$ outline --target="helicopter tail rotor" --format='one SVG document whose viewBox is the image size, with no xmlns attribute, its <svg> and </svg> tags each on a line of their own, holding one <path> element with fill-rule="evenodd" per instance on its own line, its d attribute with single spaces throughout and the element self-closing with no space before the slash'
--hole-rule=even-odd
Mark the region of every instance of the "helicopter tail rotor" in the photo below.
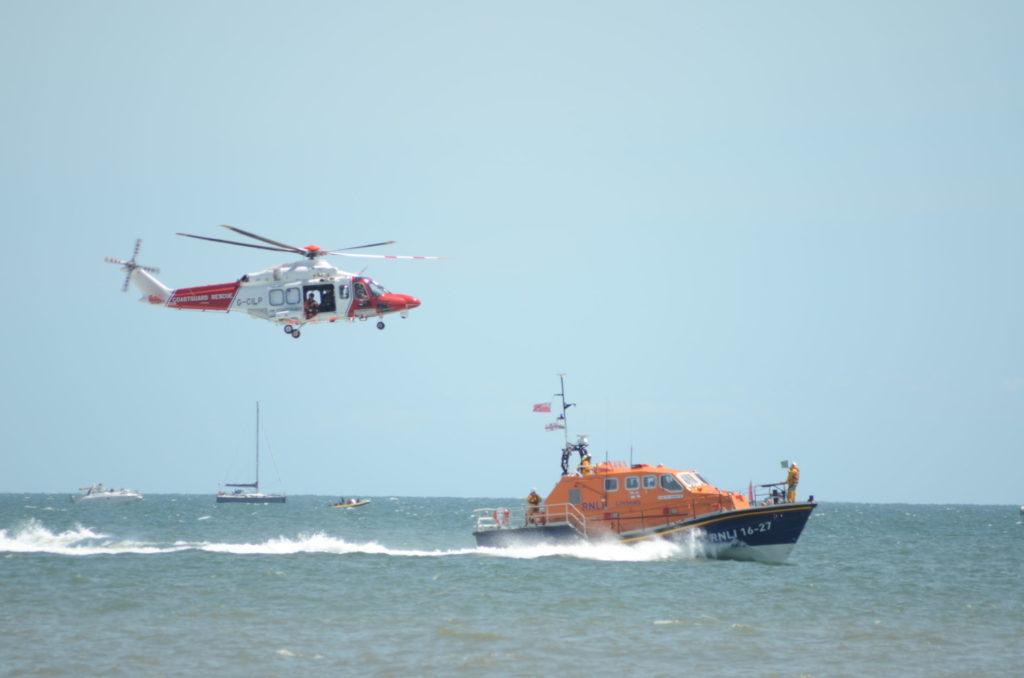
<svg viewBox="0 0 1024 678">
<path fill-rule="evenodd" d="M 140 250 L 142 240 L 137 238 L 131 259 L 126 261 L 121 259 L 108 257 L 104 258 L 106 262 L 116 264 L 122 266 L 126 274 L 122 290 L 123 292 L 127 292 L 131 279 L 132 274 L 137 268 L 147 272 L 155 274 L 159 274 L 159 268 L 146 266 L 137 263 L 136 259 Z"/>
</svg>

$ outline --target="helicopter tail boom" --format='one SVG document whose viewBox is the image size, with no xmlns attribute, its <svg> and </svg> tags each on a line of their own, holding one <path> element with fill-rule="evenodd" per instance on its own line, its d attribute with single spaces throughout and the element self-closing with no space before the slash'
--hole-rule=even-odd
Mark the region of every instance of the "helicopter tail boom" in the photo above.
<svg viewBox="0 0 1024 678">
<path fill-rule="evenodd" d="M 129 278 L 144 295 L 141 301 L 148 302 L 154 304 L 164 304 L 172 297 L 172 290 L 166 286 L 143 268 L 134 268 L 130 273 Z"/>
<path fill-rule="evenodd" d="M 235 282 L 175 289 L 166 301 L 166 306 L 171 308 L 201 310 L 230 311 L 232 302 L 237 293 L 241 283 Z"/>
</svg>

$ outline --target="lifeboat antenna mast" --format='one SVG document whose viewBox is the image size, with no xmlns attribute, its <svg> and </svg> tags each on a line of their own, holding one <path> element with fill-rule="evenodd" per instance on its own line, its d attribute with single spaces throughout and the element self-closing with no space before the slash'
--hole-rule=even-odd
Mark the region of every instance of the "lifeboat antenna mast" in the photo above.
<svg viewBox="0 0 1024 678">
<path fill-rule="evenodd" d="M 567 409 L 575 405 L 575 403 L 566 403 L 565 395 L 564 380 L 565 373 L 561 373 L 559 376 L 560 380 L 561 392 L 553 395 L 561 397 L 562 410 L 561 417 L 560 417 L 564 435 L 565 443 L 568 447 L 568 440 L 567 417 L 566 418 Z"/>
<path fill-rule="evenodd" d="M 579 453 L 581 464 L 584 458 L 589 456 L 587 452 L 587 437 L 583 435 L 578 436 L 578 443 L 574 444 L 569 442 L 568 437 L 567 419 L 566 414 L 568 409 L 576 404 L 574 403 L 567 403 L 565 397 L 564 378 L 565 374 L 559 374 L 561 388 L 561 392 L 553 395 L 561 397 L 562 408 L 562 412 L 559 418 L 563 430 L 565 443 L 562 453 L 562 475 L 568 475 L 569 471 L 568 464 L 571 453 L 575 451 Z"/>
</svg>

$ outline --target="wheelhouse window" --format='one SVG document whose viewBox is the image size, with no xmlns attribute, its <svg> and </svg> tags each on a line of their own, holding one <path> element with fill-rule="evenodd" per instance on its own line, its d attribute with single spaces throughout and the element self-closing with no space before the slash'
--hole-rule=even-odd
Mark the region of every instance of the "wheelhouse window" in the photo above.
<svg viewBox="0 0 1024 678">
<path fill-rule="evenodd" d="M 619 490 L 619 483 L 618 478 L 605 478 L 604 483 L 604 488 L 606 492 L 611 492 Z"/>
<path fill-rule="evenodd" d="M 630 476 L 625 479 L 625 489 L 630 490 L 638 490 L 640 487 L 640 477 L 636 476 Z"/>
<path fill-rule="evenodd" d="M 644 489 L 656 489 L 657 485 L 657 476 L 653 475 L 647 475 L 643 477 L 643 485 Z"/>
<path fill-rule="evenodd" d="M 676 475 L 688 488 L 697 487 L 706 483 L 697 474 L 688 472 L 681 472 Z"/>
<path fill-rule="evenodd" d="M 670 474 L 664 474 L 660 475 L 661 489 L 672 492 L 679 492 L 683 491 L 683 487 L 676 478 L 676 477 Z"/>
</svg>

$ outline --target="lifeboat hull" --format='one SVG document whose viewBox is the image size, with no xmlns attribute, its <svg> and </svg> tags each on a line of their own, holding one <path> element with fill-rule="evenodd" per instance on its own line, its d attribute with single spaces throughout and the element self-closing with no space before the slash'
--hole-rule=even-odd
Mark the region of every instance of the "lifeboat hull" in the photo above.
<svg viewBox="0 0 1024 678">
<path fill-rule="evenodd" d="M 698 557 L 780 563 L 786 560 L 817 504 L 812 501 L 755 507 L 717 512 L 665 524 L 657 527 L 616 534 L 607 532 L 588 534 L 567 524 L 546 525 L 480 530 L 473 533 L 479 547 L 501 548 L 585 541 L 605 541 L 612 539 L 629 545 L 656 539 L 662 539 L 688 545 Z"/>
</svg>

